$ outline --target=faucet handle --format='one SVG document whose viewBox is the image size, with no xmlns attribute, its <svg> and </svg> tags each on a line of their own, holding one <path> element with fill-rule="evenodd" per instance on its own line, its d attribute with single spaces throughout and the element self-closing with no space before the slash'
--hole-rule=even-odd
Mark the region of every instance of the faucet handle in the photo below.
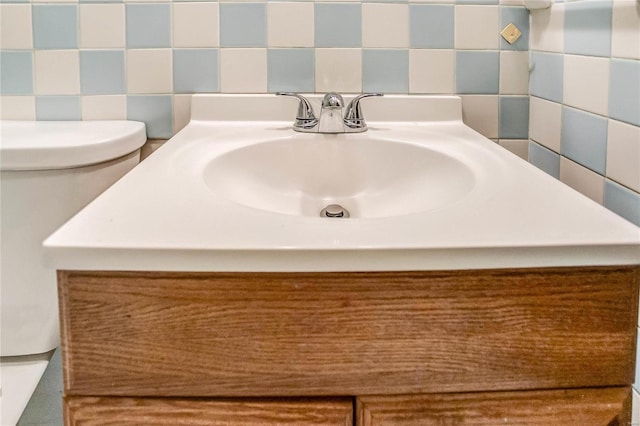
<svg viewBox="0 0 640 426">
<path fill-rule="evenodd" d="M 366 124 L 361 110 L 360 101 L 364 98 L 374 96 L 384 96 L 384 93 L 366 93 L 357 96 L 348 104 L 344 118 L 345 125 L 352 129 L 362 129 L 363 132 L 366 128 Z"/>
<path fill-rule="evenodd" d="M 318 119 L 315 117 L 312 106 L 306 98 L 300 94 L 288 92 L 277 92 L 276 95 L 281 96 L 287 96 L 296 98 L 299 100 L 299 104 L 297 113 L 294 125 L 295 128 L 308 129 L 315 127 L 318 123 Z"/>
</svg>

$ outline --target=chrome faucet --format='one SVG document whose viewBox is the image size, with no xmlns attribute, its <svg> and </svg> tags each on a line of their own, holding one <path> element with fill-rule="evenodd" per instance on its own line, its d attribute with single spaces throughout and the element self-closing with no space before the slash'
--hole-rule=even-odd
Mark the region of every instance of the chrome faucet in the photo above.
<svg viewBox="0 0 640 426">
<path fill-rule="evenodd" d="M 324 95 L 321 105 L 320 115 L 319 119 L 315 116 L 312 108 L 308 100 L 301 95 L 294 93 L 280 92 L 276 95 L 296 97 L 300 101 L 296 118 L 294 124 L 294 130 L 299 132 L 320 133 L 348 133 L 363 132 L 367 130 L 367 126 L 360 107 L 360 102 L 363 98 L 373 96 L 383 96 L 383 93 L 370 93 L 358 95 L 347 105 L 346 110 L 343 117 L 343 110 L 344 102 L 343 98 L 340 94 L 331 92 Z"/>
</svg>

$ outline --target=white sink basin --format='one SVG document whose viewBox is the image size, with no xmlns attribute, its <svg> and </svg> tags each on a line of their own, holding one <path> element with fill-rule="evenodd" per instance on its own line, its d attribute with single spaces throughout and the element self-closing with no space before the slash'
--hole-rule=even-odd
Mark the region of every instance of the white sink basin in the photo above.
<svg viewBox="0 0 640 426">
<path fill-rule="evenodd" d="M 404 215 L 435 209 L 455 202 L 470 192 L 474 187 L 476 179 L 471 168 L 450 154 L 422 145 L 372 137 L 355 137 L 351 135 L 302 135 L 290 139 L 266 141 L 227 152 L 211 160 L 203 170 L 205 182 L 213 192 L 241 205 L 280 214 L 320 217 L 321 210 L 332 203 L 346 208 L 352 218 L 372 218 Z"/>
</svg>

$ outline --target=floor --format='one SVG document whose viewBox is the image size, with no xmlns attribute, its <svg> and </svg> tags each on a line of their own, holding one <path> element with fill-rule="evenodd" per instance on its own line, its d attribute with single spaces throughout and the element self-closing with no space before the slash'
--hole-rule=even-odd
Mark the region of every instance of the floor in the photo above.
<svg viewBox="0 0 640 426">
<path fill-rule="evenodd" d="M 20 426 L 63 426 L 62 402 L 63 386 L 61 359 L 60 348 L 58 348 L 51 359 L 47 368 L 35 391 L 27 405 L 17 425 Z"/>
</svg>

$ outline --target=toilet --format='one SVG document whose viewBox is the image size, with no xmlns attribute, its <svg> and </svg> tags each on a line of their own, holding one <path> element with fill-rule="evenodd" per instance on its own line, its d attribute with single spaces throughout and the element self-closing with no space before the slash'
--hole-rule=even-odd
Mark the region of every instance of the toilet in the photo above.
<svg viewBox="0 0 640 426">
<path fill-rule="evenodd" d="M 41 245 L 43 240 L 81 209 L 139 163 L 141 146 L 146 142 L 145 123 L 129 121 L 59 122 L 0 121 L 0 128 L 0 357 L 0 416 L 0 424 L 15 424 L 34 390 L 53 350 L 60 344 L 56 279 L 55 271 L 44 266 Z"/>
</svg>

